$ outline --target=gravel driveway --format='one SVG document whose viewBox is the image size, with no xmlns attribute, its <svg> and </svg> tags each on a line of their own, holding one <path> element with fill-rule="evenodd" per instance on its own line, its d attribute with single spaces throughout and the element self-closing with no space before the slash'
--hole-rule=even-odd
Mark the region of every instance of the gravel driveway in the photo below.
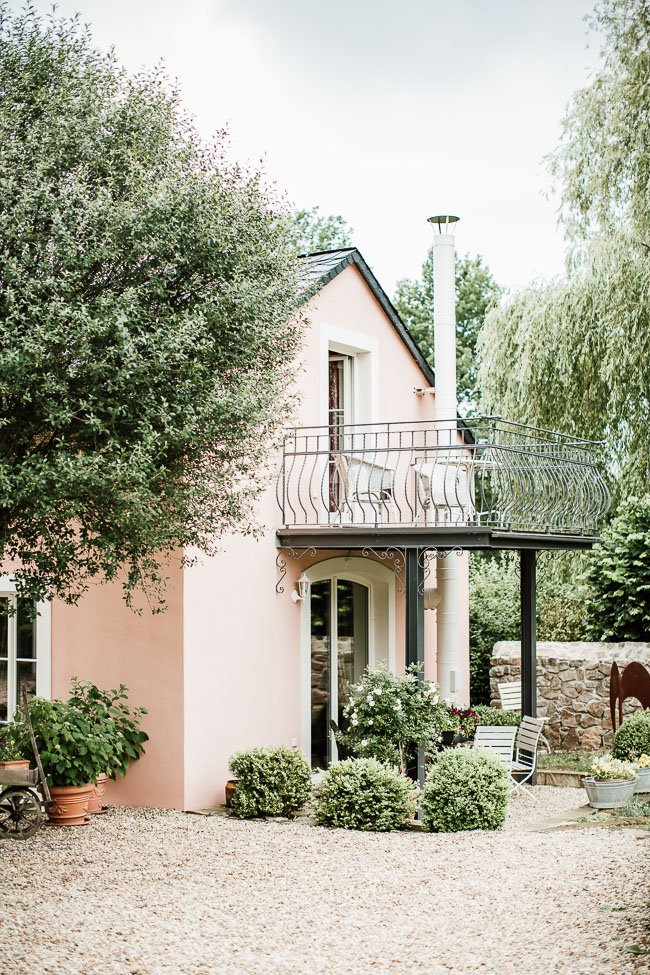
<svg viewBox="0 0 650 975">
<path fill-rule="evenodd" d="M 249 822 L 155 810 L 116 809 L 80 828 L 44 828 L 29 842 L 0 842 L 0 971 L 5 975 L 208 975 L 219 972 L 243 975 L 363 975 L 367 973 L 482 973 L 486 975 L 605 975 L 650 972 L 650 957 L 635 957 L 624 949 L 649 937 L 648 832 L 637 829 L 577 828 L 544 832 L 531 828 L 584 802 L 583 790 L 537 787 L 536 798 L 515 798 L 506 830 L 496 833 L 420 834 L 415 832 L 375 834 L 329 830 L 299 823 Z"/>
</svg>

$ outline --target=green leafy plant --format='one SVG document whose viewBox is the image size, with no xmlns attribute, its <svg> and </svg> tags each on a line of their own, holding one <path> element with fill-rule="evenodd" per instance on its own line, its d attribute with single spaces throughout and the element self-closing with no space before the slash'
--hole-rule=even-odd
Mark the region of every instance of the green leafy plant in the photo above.
<svg viewBox="0 0 650 975">
<path fill-rule="evenodd" d="M 49 700 L 36 697 L 29 702 L 29 710 L 36 742 L 45 774 L 50 785 L 61 786 L 82 786 L 88 784 L 96 784 L 98 775 L 108 768 L 113 754 L 116 731 L 112 718 L 107 718 L 99 725 L 89 714 L 74 704 L 57 699 Z M 16 736 L 20 747 L 27 753 L 30 748 L 28 731 L 22 709 L 18 709 L 15 716 Z"/>
<path fill-rule="evenodd" d="M 500 708 L 494 708 L 487 705 L 474 705 L 473 709 L 476 716 L 476 724 L 484 726 L 519 726 L 521 722 L 521 712 L 514 710 L 504 710 Z"/>
<path fill-rule="evenodd" d="M 626 761 L 634 761 L 642 755 L 650 753 L 650 711 L 640 711 L 627 718 L 616 731 L 613 738 L 611 751 L 614 758 Z"/>
<path fill-rule="evenodd" d="M 592 639 L 612 641 L 635 640 L 641 641 L 650 637 L 650 494 L 642 499 L 630 498 L 621 507 L 618 514 L 603 533 L 602 544 L 591 553 L 586 572 L 589 590 L 585 599 L 589 623 L 589 635 Z"/>
<path fill-rule="evenodd" d="M 19 739 L 19 730 L 13 721 L 0 726 L 0 761 L 17 761 L 30 759 L 32 752 L 31 747 L 26 751 Z"/>
<path fill-rule="evenodd" d="M 285 207 L 262 173 L 232 161 L 226 132 L 204 142 L 181 104 L 179 92 L 160 67 L 129 76 L 112 53 L 99 51 L 80 19 L 40 13 L 31 2 L 16 13 L 4 2 L 0 9 L 0 282 L 0 422 L 3 432 L 0 555 L 12 564 L 18 594 L 33 599 L 58 597 L 74 604 L 97 576 L 120 582 L 126 602 L 145 592 L 153 609 L 163 608 L 169 560 L 196 548 L 211 555 L 223 533 L 258 530 L 254 501 L 267 484 L 261 473 L 291 414 L 295 357 L 303 338 L 300 265 L 286 230 Z"/>
<path fill-rule="evenodd" d="M 399 677 L 383 665 L 375 669 L 367 668 L 359 682 L 351 686 L 349 700 L 344 709 L 345 726 L 336 733 L 337 741 L 343 745 L 355 756 L 372 758 L 389 765 L 397 766 L 404 775 L 416 757 L 418 748 L 432 748 L 437 738 L 446 713 L 440 702 L 438 687 L 434 682 L 420 681 L 418 665 L 412 665 Z"/>
<path fill-rule="evenodd" d="M 135 707 L 132 712 L 126 702 L 128 698 L 128 688 L 122 682 L 118 689 L 104 690 L 100 689 L 90 681 L 80 681 L 75 676 L 71 680 L 71 693 L 68 701 L 87 714 L 91 723 L 103 725 L 110 720 L 115 733 L 110 764 L 105 770 L 112 778 L 125 775 L 131 761 L 137 760 L 144 751 L 144 743 L 150 738 L 140 727 L 142 719 L 149 711 L 143 707 Z"/>
<path fill-rule="evenodd" d="M 316 791 L 315 811 L 317 822 L 322 825 L 350 829 L 383 831 L 401 829 L 415 811 L 417 804 L 416 792 L 412 782 L 404 776 L 373 758 L 356 758 L 334 763 L 325 774 Z"/>
<path fill-rule="evenodd" d="M 236 753 L 230 758 L 229 767 L 237 779 L 231 806 L 233 814 L 241 818 L 272 816 L 292 816 L 304 806 L 311 794 L 311 769 L 302 753 L 283 746 L 250 748 Z"/>
<path fill-rule="evenodd" d="M 630 763 L 608 755 L 604 755 L 595 759 L 591 766 L 591 774 L 595 780 L 630 779 L 634 778 L 636 774 L 634 767 Z"/>
<path fill-rule="evenodd" d="M 507 813 L 509 794 L 509 782 L 507 772 L 498 758 L 483 749 L 456 748 L 444 751 L 431 765 L 421 800 L 423 820 L 426 829 L 437 832 L 450 832 L 475 829 L 496 830 L 504 825 Z"/>
</svg>

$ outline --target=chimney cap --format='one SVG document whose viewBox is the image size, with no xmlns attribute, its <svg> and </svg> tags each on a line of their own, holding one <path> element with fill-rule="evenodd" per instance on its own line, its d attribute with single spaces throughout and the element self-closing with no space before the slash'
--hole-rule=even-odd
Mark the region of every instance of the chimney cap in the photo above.
<svg viewBox="0 0 650 975">
<path fill-rule="evenodd" d="M 449 215 L 436 215 L 428 218 L 428 222 L 431 223 L 434 229 L 434 233 L 443 234 L 453 234 L 455 228 L 455 224 L 461 219 L 457 216 Z"/>
</svg>

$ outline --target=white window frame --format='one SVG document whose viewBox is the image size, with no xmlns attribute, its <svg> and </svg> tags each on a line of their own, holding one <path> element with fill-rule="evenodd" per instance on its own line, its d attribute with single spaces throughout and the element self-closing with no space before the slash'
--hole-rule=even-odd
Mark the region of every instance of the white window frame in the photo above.
<svg viewBox="0 0 650 975">
<path fill-rule="evenodd" d="M 51 694 L 51 601 L 39 601 L 36 605 L 38 614 L 34 630 L 36 674 L 36 692 L 38 696 L 49 698 Z M 7 719 L 11 721 L 20 702 L 16 701 L 17 689 L 17 636 L 15 615 L 10 615 L 7 620 L 8 626 Z M 0 576 L 0 598 L 8 598 L 15 608 L 16 602 L 16 589 L 14 580 L 10 575 Z"/>
<path fill-rule="evenodd" d="M 377 338 L 365 334 L 324 323 L 321 328 L 320 338 L 321 344 L 320 354 L 321 368 L 321 424 L 326 427 L 329 422 L 329 352 L 350 357 L 349 391 L 344 391 L 345 400 L 344 407 L 348 414 L 345 419 L 346 423 L 364 424 L 376 422 L 378 418 L 378 389 L 379 343 Z"/>
<path fill-rule="evenodd" d="M 396 617 L 395 594 L 395 574 L 389 568 L 370 559 L 355 557 L 335 557 L 314 564 L 304 571 L 310 584 L 330 579 L 334 588 L 338 579 L 359 583 L 368 588 L 368 662 L 370 667 L 376 667 L 378 663 L 375 650 L 380 638 L 377 628 L 377 621 L 380 599 L 385 601 L 382 614 L 382 629 L 381 638 L 387 653 L 386 663 L 391 671 L 395 674 L 396 658 L 395 621 Z M 306 756 L 311 756 L 311 591 L 300 603 L 301 611 L 301 748 Z M 337 758 L 336 743 L 332 733 L 331 742 L 333 761 Z M 334 705 L 338 708 L 338 691 L 336 687 L 336 701 L 330 701 L 331 712 L 335 714 Z"/>
</svg>

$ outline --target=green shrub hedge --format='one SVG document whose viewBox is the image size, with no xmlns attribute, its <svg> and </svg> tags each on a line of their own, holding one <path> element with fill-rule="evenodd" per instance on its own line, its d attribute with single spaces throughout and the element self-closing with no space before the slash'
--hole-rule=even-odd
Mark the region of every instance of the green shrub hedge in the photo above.
<svg viewBox="0 0 650 975">
<path fill-rule="evenodd" d="M 415 811 L 416 805 L 413 783 L 402 775 L 372 758 L 356 758 L 334 763 L 326 773 L 316 791 L 316 820 L 321 825 L 350 829 L 383 831 L 400 829 Z"/>
<path fill-rule="evenodd" d="M 484 705 L 477 705 L 473 708 L 477 717 L 477 725 L 496 726 L 519 726 L 521 722 L 521 711 L 509 711 Z"/>
<path fill-rule="evenodd" d="M 614 734 L 611 751 L 613 757 L 626 761 L 633 761 L 643 754 L 650 754 L 650 711 L 639 711 L 625 720 Z"/>
<path fill-rule="evenodd" d="M 302 808 L 311 795 L 311 770 L 303 754 L 282 746 L 278 747 L 258 747 L 238 752 L 231 757 L 229 764 L 231 770 L 238 780 L 233 796 L 231 806 L 233 814 L 241 818 L 268 816 L 290 816 Z"/>
<path fill-rule="evenodd" d="M 428 830 L 438 832 L 450 832 L 476 829 L 495 830 L 503 826 L 506 818 L 509 795 L 509 781 L 507 772 L 498 758 L 483 749 L 456 748 L 444 751 L 434 762 L 429 772 L 421 802 L 424 826 Z"/>
</svg>

